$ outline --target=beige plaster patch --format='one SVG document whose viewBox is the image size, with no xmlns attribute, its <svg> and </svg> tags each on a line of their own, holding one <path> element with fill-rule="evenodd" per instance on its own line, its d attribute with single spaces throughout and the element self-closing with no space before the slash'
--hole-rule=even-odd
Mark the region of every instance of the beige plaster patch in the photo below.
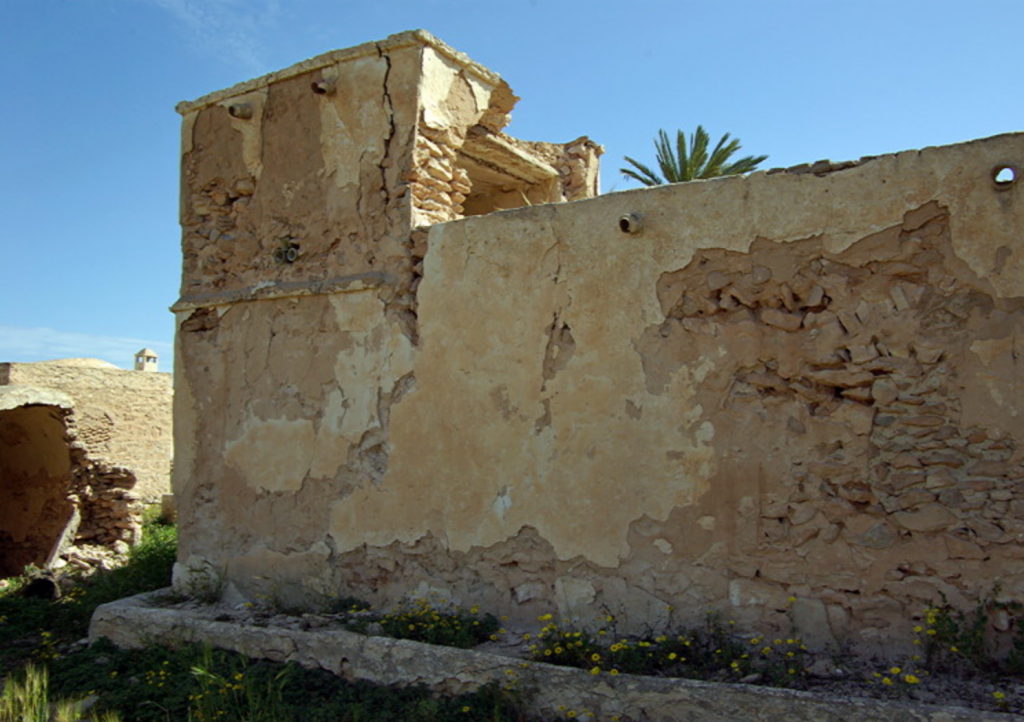
<svg viewBox="0 0 1024 722">
<path fill-rule="evenodd" d="M 312 465 L 315 442 L 315 430 L 312 422 L 305 419 L 288 420 L 284 419 L 273 419 L 267 420 L 251 419 L 244 426 L 244 432 L 240 437 L 225 443 L 225 461 L 227 466 L 237 471 L 250 487 L 266 492 L 280 492 L 291 493 L 299 490 L 305 477 Z"/>
</svg>

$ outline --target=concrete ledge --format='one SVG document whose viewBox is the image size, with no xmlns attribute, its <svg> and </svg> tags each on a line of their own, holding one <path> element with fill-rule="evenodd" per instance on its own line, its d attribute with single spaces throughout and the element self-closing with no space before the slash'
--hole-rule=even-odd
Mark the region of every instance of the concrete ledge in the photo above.
<svg viewBox="0 0 1024 722">
<path fill-rule="evenodd" d="M 155 643 L 175 645 L 201 642 L 256 658 L 297 663 L 308 668 L 321 668 L 345 678 L 396 686 L 423 685 L 438 692 L 453 694 L 470 691 L 490 682 L 505 684 L 513 677 L 525 691 L 530 714 L 555 716 L 560 708 L 593 712 L 598 721 L 618 715 L 624 720 L 659 722 L 785 722 L 996 722 L 1022 719 L 1017 716 L 953 707 L 830 696 L 792 690 L 657 677 L 592 675 L 586 671 L 532 662 L 521 668 L 519 659 L 473 650 L 462 650 L 336 630 L 307 631 L 216 620 L 206 611 L 151 606 L 151 601 L 163 592 L 154 592 L 99 606 L 90 622 L 90 641 L 105 637 L 124 648 L 139 648 Z"/>
</svg>

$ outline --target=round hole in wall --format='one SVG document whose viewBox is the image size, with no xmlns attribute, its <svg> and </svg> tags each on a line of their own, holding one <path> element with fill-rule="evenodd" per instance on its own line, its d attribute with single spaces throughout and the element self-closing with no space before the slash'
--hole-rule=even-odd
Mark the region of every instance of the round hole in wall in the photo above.
<svg viewBox="0 0 1024 722">
<path fill-rule="evenodd" d="M 1019 172 L 1013 165 L 1002 164 L 995 167 L 992 173 L 992 177 L 996 187 L 1001 189 L 1010 187 L 1017 179 Z"/>
<path fill-rule="evenodd" d="M 320 79 L 322 80 L 315 81 L 311 83 L 311 88 L 314 93 L 320 95 L 329 95 L 333 94 L 335 85 L 334 80 L 330 79 Z"/>
<path fill-rule="evenodd" d="M 631 234 L 637 234 L 642 228 L 642 219 L 640 215 L 635 213 L 629 213 L 621 216 L 618 221 L 619 230 L 624 233 Z"/>
<path fill-rule="evenodd" d="M 253 115 L 252 107 L 248 104 L 242 103 L 240 104 L 233 104 L 228 106 L 229 115 L 235 118 L 242 119 L 251 119 Z"/>
</svg>

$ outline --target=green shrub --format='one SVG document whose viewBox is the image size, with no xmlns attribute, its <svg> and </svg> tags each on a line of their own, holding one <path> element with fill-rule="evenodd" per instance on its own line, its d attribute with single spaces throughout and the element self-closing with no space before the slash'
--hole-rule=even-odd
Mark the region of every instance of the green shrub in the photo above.
<svg viewBox="0 0 1024 722">
<path fill-rule="evenodd" d="M 49 690 L 49 675 L 47 669 L 30 665 L 21 674 L 10 677 L 5 683 L 0 699 L 0 722 L 77 722 L 80 717 L 81 701 L 61 699 L 51 702 Z M 97 722 L 121 722 L 115 713 L 105 713 L 95 718 Z"/>
<path fill-rule="evenodd" d="M 801 686 L 806 678 L 804 659 L 807 649 L 798 639 L 791 637 L 767 638 L 758 634 L 744 640 L 737 637 L 731 625 L 724 624 L 717 613 L 708 613 L 704 626 L 670 634 L 649 635 L 638 638 L 619 638 L 615 633 L 613 616 L 605 618 L 612 627 L 592 633 L 564 628 L 552 620 L 554 615 L 546 614 L 539 618 L 545 625 L 535 637 L 531 636 L 531 654 L 535 660 L 587 669 L 594 675 L 605 673 L 615 676 L 621 673 L 706 679 L 753 680 L 776 686 Z"/>
</svg>

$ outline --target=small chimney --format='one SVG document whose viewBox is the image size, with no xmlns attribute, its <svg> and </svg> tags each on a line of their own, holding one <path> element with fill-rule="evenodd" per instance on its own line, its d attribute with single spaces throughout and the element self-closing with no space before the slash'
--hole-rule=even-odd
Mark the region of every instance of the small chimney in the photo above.
<svg viewBox="0 0 1024 722">
<path fill-rule="evenodd" d="M 158 356 L 155 351 L 148 348 L 144 348 L 135 354 L 134 370 L 139 371 L 154 372 L 158 372 Z"/>
</svg>

